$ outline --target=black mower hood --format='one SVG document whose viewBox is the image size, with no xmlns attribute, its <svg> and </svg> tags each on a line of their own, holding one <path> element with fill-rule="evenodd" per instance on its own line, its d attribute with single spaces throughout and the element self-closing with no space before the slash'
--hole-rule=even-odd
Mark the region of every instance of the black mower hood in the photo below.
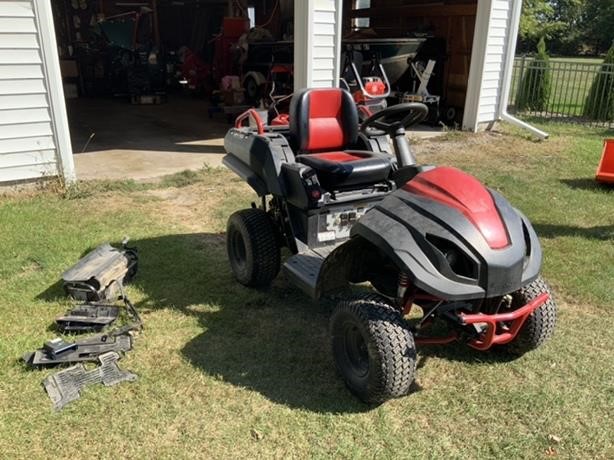
<svg viewBox="0 0 614 460">
<path fill-rule="evenodd" d="M 498 193 L 482 185 L 477 179 L 455 168 L 438 167 L 421 173 L 378 204 L 353 226 L 352 235 L 367 239 L 393 260 L 396 265 L 408 273 L 417 287 L 433 295 L 451 300 L 463 300 L 504 295 L 513 292 L 537 277 L 541 264 L 541 249 L 535 232 L 526 217 L 516 210 Z"/>
</svg>

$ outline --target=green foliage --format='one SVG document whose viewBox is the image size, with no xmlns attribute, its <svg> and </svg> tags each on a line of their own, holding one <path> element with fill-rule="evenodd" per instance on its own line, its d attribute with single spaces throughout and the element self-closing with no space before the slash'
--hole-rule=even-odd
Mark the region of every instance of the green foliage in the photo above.
<svg viewBox="0 0 614 460">
<path fill-rule="evenodd" d="M 553 3 L 547 0 L 524 0 L 520 24 L 519 33 L 521 41 L 533 44 L 543 37 L 550 38 L 559 31 L 565 27 L 565 23 L 561 21 L 557 20 Z"/>
<path fill-rule="evenodd" d="M 519 90 L 516 99 L 516 108 L 521 111 L 523 110 L 544 111 L 547 105 L 551 90 L 551 78 L 549 66 L 549 57 L 546 50 L 546 45 L 543 36 L 539 41 L 537 47 L 537 54 L 534 60 L 530 61 L 521 81 Z"/>
<path fill-rule="evenodd" d="M 582 15 L 582 22 L 579 27 L 583 32 L 583 38 L 585 43 L 597 52 L 602 52 L 608 49 L 614 41 L 614 0 L 585 0 L 585 5 Z"/>
<path fill-rule="evenodd" d="M 614 43 L 608 52 L 599 72 L 594 80 L 587 97 L 584 109 L 584 116 L 588 117 L 595 120 L 603 121 L 614 120 Z"/>
<path fill-rule="evenodd" d="M 538 40 L 543 37 L 549 41 L 549 52 L 566 55 L 574 55 L 580 52 L 598 54 L 607 50 L 614 39 L 614 0 L 523 0 L 523 5 L 519 35 L 519 51 L 524 52 L 533 49 Z"/>
</svg>

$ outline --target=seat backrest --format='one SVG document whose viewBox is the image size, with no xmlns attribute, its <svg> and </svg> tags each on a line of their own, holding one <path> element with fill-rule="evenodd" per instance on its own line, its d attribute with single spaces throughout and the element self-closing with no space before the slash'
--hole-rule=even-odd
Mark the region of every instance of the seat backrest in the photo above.
<svg viewBox="0 0 614 460">
<path fill-rule="evenodd" d="M 323 88 L 319 89 L 308 89 L 300 91 L 293 96 L 290 106 L 290 130 L 298 143 L 300 153 L 309 153 L 341 149 L 356 142 L 358 131 L 358 116 L 356 106 L 350 93 L 340 88 Z"/>
</svg>

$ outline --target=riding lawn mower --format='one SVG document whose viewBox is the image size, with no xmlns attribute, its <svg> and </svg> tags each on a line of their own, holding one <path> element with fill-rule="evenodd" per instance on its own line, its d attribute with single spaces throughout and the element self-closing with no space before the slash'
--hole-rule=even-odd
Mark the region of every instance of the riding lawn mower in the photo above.
<svg viewBox="0 0 614 460">
<path fill-rule="evenodd" d="M 355 103 L 348 91 L 332 88 L 304 90 L 295 94 L 290 105 L 289 126 L 267 126 L 254 110 L 244 113 L 226 135 L 224 164 L 248 183 L 260 198 L 260 204 L 231 214 L 227 227 L 227 251 L 232 271 L 240 284 L 256 288 L 269 286 L 281 269 L 281 247 L 287 247 L 291 254 L 282 264 L 289 280 L 315 299 L 336 295 L 341 297 L 330 318 L 330 341 L 336 367 L 349 389 L 365 402 L 378 404 L 410 393 L 416 368 L 416 347 L 460 343 L 481 351 L 496 349 L 518 356 L 538 347 L 553 334 L 558 310 L 549 288 L 540 275 L 542 253 L 536 233 L 527 218 L 499 194 L 457 168 L 418 165 L 404 130 L 422 121 L 429 114 L 425 104 L 405 103 L 385 108 L 360 123 Z M 253 128 L 240 126 L 250 116 Z"/>
</svg>

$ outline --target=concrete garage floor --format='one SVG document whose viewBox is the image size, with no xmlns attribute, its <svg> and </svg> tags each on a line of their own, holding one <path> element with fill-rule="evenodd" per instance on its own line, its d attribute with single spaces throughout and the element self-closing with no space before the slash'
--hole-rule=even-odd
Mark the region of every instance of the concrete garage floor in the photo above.
<svg viewBox="0 0 614 460">
<path fill-rule="evenodd" d="M 67 107 L 77 178 L 81 180 L 100 179 L 124 179 L 145 180 L 186 170 L 221 166 L 224 153 L 223 138 L 230 125 L 223 114 L 216 114 L 210 119 L 207 110 L 208 104 L 205 100 L 171 95 L 167 103 L 158 105 L 132 105 L 122 99 L 79 98 L 67 100 Z M 441 135 L 441 129 L 420 126 L 410 133 L 411 137 L 425 138 Z"/>
<path fill-rule="evenodd" d="M 67 108 L 77 176 L 79 180 L 96 179 L 148 179 L 189 169 L 198 169 L 207 165 L 213 167 L 220 166 L 224 152 L 223 137 L 230 125 L 222 114 L 216 114 L 211 120 L 208 116 L 206 100 L 171 95 L 167 103 L 158 105 L 132 105 L 124 100 L 84 98 L 67 100 Z"/>
</svg>

